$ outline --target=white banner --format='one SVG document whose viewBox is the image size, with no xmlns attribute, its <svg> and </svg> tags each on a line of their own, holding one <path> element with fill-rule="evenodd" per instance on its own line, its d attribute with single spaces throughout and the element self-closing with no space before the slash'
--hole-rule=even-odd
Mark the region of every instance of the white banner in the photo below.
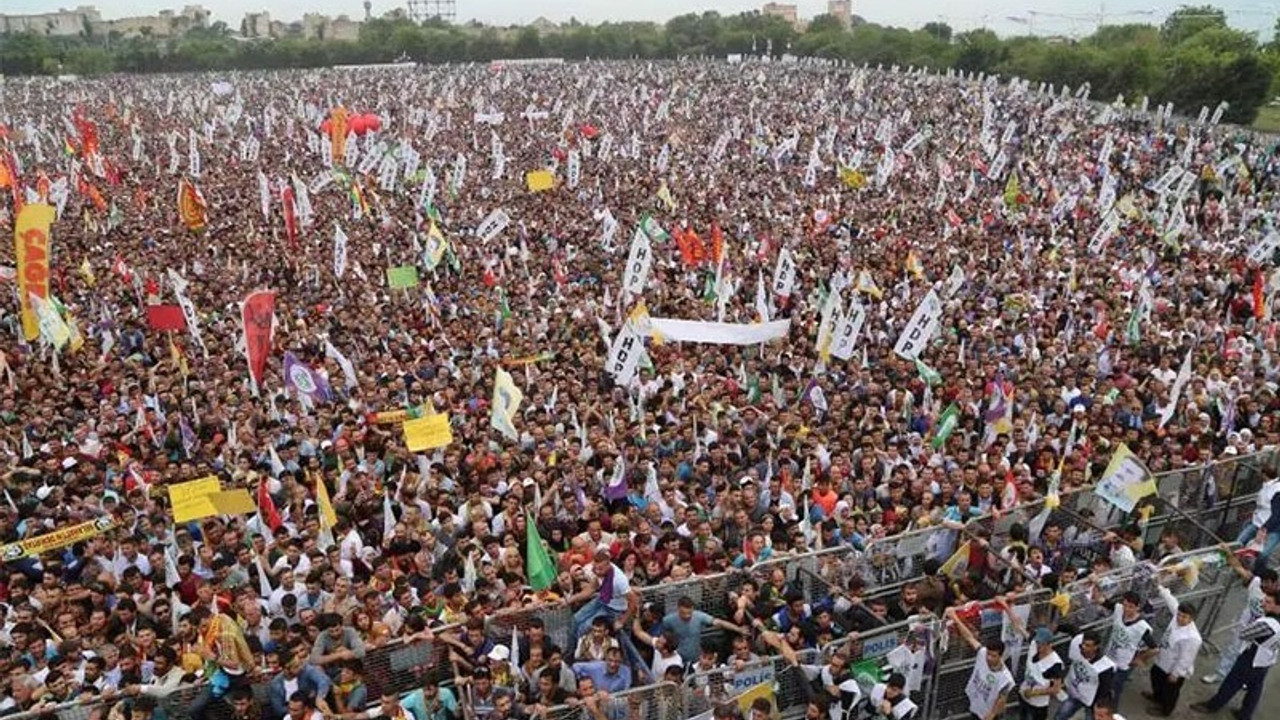
<svg viewBox="0 0 1280 720">
<path fill-rule="evenodd" d="M 652 261 L 651 245 L 648 237 L 641 227 L 637 226 L 630 248 L 624 274 L 623 285 L 623 291 L 639 297 L 643 292 L 650 272 Z"/>
<path fill-rule="evenodd" d="M 606 370 L 619 385 L 626 386 L 634 379 L 640 359 L 644 352 L 643 338 L 632 324 L 629 322 L 624 324 L 611 346 L 606 366 Z"/>
<path fill-rule="evenodd" d="M 790 296 L 796 276 L 796 270 L 791 252 L 786 248 L 781 248 L 773 277 L 772 290 L 775 296 L 784 297 Z"/>
<path fill-rule="evenodd" d="M 865 320 L 865 308 L 855 299 L 843 321 L 837 328 L 831 346 L 831 355 L 841 360 L 848 361 L 852 355 Z"/>
<path fill-rule="evenodd" d="M 477 228 L 475 233 L 486 243 L 497 237 L 501 232 L 507 228 L 510 222 L 510 218 L 505 211 L 501 209 L 497 209 L 487 216 Z"/>
<path fill-rule="evenodd" d="M 580 154 L 576 149 L 569 153 L 567 168 L 567 181 L 569 189 L 576 189 L 580 183 L 581 165 L 581 159 Z"/>
<path fill-rule="evenodd" d="M 916 360 L 938 328 L 942 312 L 941 302 L 935 290 L 931 290 L 917 308 L 895 345 L 894 352 L 898 356 L 908 360 Z"/>
<path fill-rule="evenodd" d="M 1280 232 L 1272 231 L 1251 247 L 1248 253 L 1247 258 L 1250 263 L 1261 266 L 1264 266 L 1269 263 L 1277 248 L 1280 248 Z"/>
<path fill-rule="evenodd" d="M 334 242 L 333 271 L 336 278 L 342 278 L 345 272 L 347 261 L 347 253 L 348 239 L 342 228 L 335 221 Z"/>
<path fill-rule="evenodd" d="M 654 335 L 664 341 L 687 342 L 728 345 L 753 345 L 786 337 L 789 331 L 790 319 L 785 319 L 764 323 L 738 324 L 659 318 L 649 318 Z"/>
</svg>

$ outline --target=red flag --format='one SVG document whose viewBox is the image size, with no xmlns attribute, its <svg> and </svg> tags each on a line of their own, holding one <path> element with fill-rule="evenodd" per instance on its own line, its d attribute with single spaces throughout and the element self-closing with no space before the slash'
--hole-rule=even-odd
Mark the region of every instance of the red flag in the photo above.
<svg viewBox="0 0 1280 720">
<path fill-rule="evenodd" d="M 1253 303 L 1253 311 L 1255 319 L 1260 321 L 1264 318 L 1265 312 L 1265 304 L 1263 274 L 1261 269 L 1256 269 L 1254 275 L 1254 280 L 1252 289 Z"/>
<path fill-rule="evenodd" d="M 286 185 L 281 194 L 281 197 L 284 210 L 284 216 L 288 241 L 291 247 L 295 247 L 296 245 L 298 223 L 296 213 L 296 204 L 294 191 L 291 186 Z"/>
<path fill-rule="evenodd" d="M 686 237 L 692 253 L 694 257 L 694 264 L 700 264 L 707 259 L 707 252 L 705 247 L 699 236 L 690 228 L 686 233 Z"/>
<path fill-rule="evenodd" d="M 251 378 L 256 384 L 260 385 L 272 347 L 274 324 L 274 307 L 275 293 L 270 291 L 257 291 L 246 297 L 242 307 L 242 316 L 245 350 Z"/>
<path fill-rule="evenodd" d="M 718 266 L 722 261 L 724 249 L 724 241 L 722 233 L 717 223 L 713 222 L 711 226 L 711 233 L 713 254 L 712 257 L 713 264 Z"/>
<path fill-rule="evenodd" d="M 259 512 L 262 520 L 273 532 L 284 523 L 276 508 L 273 500 L 267 489 L 267 479 L 264 477 L 259 480 L 259 484 L 257 490 L 257 500 Z"/>
</svg>

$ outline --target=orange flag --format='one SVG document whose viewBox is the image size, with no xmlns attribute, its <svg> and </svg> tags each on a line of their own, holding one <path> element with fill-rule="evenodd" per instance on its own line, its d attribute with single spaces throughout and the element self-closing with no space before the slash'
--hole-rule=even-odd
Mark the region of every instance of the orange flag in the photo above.
<svg viewBox="0 0 1280 720">
<path fill-rule="evenodd" d="M 181 220 L 191 231 L 197 232 L 203 229 L 207 223 L 207 205 L 198 188 L 191 182 L 184 178 L 180 180 L 178 196 L 178 209 Z"/>
</svg>

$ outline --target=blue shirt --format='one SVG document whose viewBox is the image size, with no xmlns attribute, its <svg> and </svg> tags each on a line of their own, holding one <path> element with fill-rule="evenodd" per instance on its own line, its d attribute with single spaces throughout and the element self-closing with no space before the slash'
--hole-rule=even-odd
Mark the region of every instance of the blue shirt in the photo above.
<svg viewBox="0 0 1280 720">
<path fill-rule="evenodd" d="M 601 690 L 611 693 L 617 693 L 630 689 L 632 681 L 630 667 L 621 664 L 617 673 L 612 675 L 608 673 L 606 661 L 577 662 L 571 667 L 578 678 L 585 677 L 591 678 L 597 690 Z"/>
</svg>

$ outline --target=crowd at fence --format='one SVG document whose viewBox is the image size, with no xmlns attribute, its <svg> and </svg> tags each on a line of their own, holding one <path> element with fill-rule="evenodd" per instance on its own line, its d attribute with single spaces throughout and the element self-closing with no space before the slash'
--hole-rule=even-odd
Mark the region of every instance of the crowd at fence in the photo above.
<svg viewBox="0 0 1280 720">
<path fill-rule="evenodd" d="M 1255 506 L 1255 494 L 1280 457 L 1274 448 L 1221 462 L 1157 475 L 1158 499 L 1141 526 L 1141 537 L 1153 544 L 1168 527 L 1176 529 L 1188 550 L 1162 557 L 1158 567 L 1180 569 L 1168 586 L 1180 601 L 1193 601 L 1200 607 L 1199 624 L 1209 638 L 1236 577 L 1215 548 L 1219 538 L 1233 539 Z M 919 576 L 939 534 L 958 532 L 944 527 L 929 527 L 870 542 L 863 550 L 846 545 L 760 562 L 748 570 L 737 570 L 640 589 L 643 603 L 662 613 L 673 612 L 680 597 L 691 597 L 701 610 L 721 619 L 733 613 L 731 596 L 749 577 L 768 584 L 780 571 L 783 580 L 803 589 L 808 602 L 815 603 L 840 595 L 855 576 L 867 583 L 867 597 L 888 597 Z M 776 655 L 737 667 L 688 674 L 682 686 L 662 681 L 611 696 L 600 709 L 609 720 L 676 720 L 705 714 L 758 686 L 767 685 L 781 717 L 800 717 L 811 694 L 810 683 L 796 663 Z M 926 718 L 958 718 L 967 714 L 965 684 L 976 655 L 966 644 L 950 642 L 945 627 L 937 618 L 921 616 L 796 654 L 801 664 L 818 664 L 841 648 L 862 669 L 878 666 L 893 649 L 903 644 L 912 628 L 926 628 L 926 666 L 911 694 Z M 1154 564 L 1140 563 L 1063 584 L 1058 593 L 1032 586 L 1008 604 L 1024 608 L 1030 625 L 1068 625 L 1098 632 L 1105 642 L 1112 618 L 1091 600 L 1097 586 L 1112 600 L 1130 589 L 1154 597 Z M 1129 521 L 1086 487 L 1061 496 L 1057 507 L 1047 507 L 1045 498 L 1027 503 L 1004 515 L 987 515 L 972 521 L 966 528 L 984 527 L 993 552 L 1005 547 L 1014 524 L 1026 525 L 1044 513 L 1073 539 L 1065 566 L 1087 570 L 1097 553 L 1091 541 Z M 369 651 L 363 660 L 370 697 L 386 692 L 407 693 L 429 684 L 452 685 L 454 672 L 446 651 L 434 642 L 394 642 Z M 573 628 L 573 609 L 563 602 L 495 614 L 488 619 L 485 633 L 496 642 L 507 641 L 538 617 L 552 641 L 567 647 Z M 111 699 L 69 704 L 10 716 L 14 720 L 129 720 L 108 714 L 115 702 Z M 1006 658 L 1019 681 L 1027 644 L 997 610 L 983 609 L 978 630 L 982 638 L 1001 637 L 1007 644 Z M 204 688 L 186 684 L 157 702 L 157 720 L 188 720 L 187 706 Z M 588 720 L 590 714 L 579 704 L 548 709 L 546 720 Z M 1170 621 L 1166 608 L 1155 607 L 1153 626 L 1162 627 Z M 1060 634 L 1054 638 L 1055 648 L 1064 651 L 1071 638 Z M 265 699 L 266 684 L 253 688 L 258 701 Z M 880 671 L 874 670 L 859 680 L 867 685 Z M 457 625 L 435 628 L 437 635 L 456 629 Z"/>
</svg>

